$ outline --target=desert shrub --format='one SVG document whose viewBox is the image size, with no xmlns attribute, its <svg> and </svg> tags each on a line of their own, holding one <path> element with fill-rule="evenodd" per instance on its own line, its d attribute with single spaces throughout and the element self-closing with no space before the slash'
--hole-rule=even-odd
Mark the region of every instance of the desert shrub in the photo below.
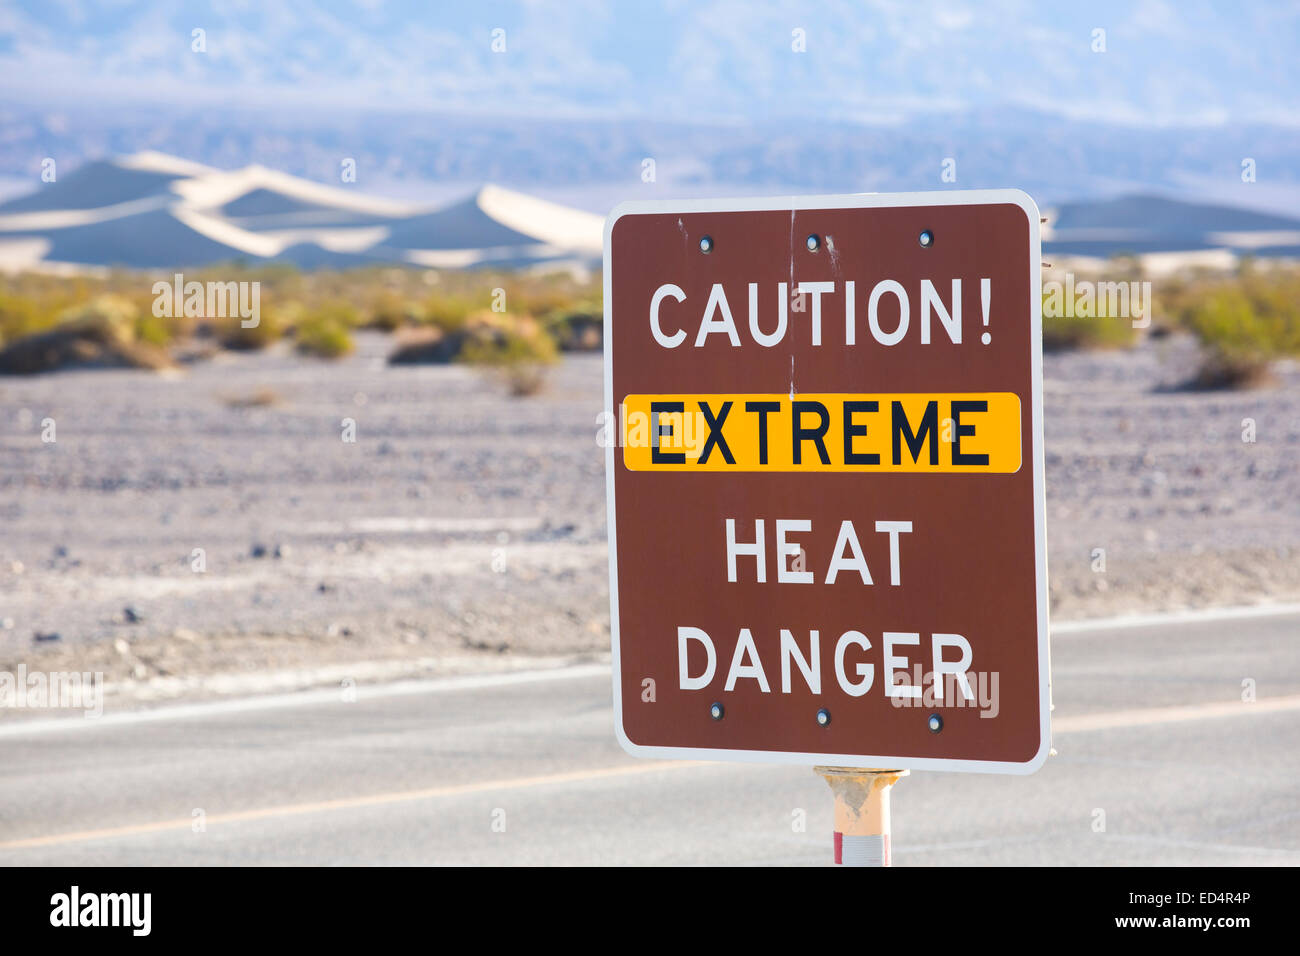
<svg viewBox="0 0 1300 956">
<path fill-rule="evenodd" d="M 55 321 L 55 316 L 43 311 L 36 300 L 27 296 L 5 292 L 0 294 L 0 344 L 25 336 L 49 326 Z"/>
<path fill-rule="evenodd" d="M 66 310 L 48 327 L 16 338 L 0 349 L 0 374 L 35 374 L 69 368 L 139 368 L 160 369 L 172 367 L 174 363 L 163 349 L 137 338 L 137 323 L 140 318 L 139 307 L 128 298 L 113 294 L 102 294 L 82 304 Z"/>
<path fill-rule="evenodd" d="M 301 308 L 297 303 L 290 303 L 284 306 L 271 307 L 264 301 L 260 305 L 258 325 L 245 327 L 238 315 L 218 320 L 212 325 L 212 331 L 219 345 L 223 348 L 236 351 L 256 351 L 266 348 L 281 338 L 286 328 L 300 314 Z"/>
<path fill-rule="evenodd" d="M 110 290 L 103 281 L 80 276 L 70 277 L 37 273 L 0 274 L 0 342 L 9 341 L 54 327 L 74 306 L 84 305 L 96 296 Z"/>
<path fill-rule="evenodd" d="M 597 351 L 601 349 L 603 340 L 603 310 L 600 303 L 588 301 L 555 310 L 544 317 L 543 326 L 555 341 L 561 351 Z"/>
<path fill-rule="evenodd" d="M 536 317 L 543 317 L 574 306 L 575 298 L 574 291 L 566 285 L 556 281 L 548 281 L 534 279 L 530 281 L 513 281 L 502 287 L 506 294 L 507 308 L 514 314 Z"/>
<path fill-rule="evenodd" d="M 391 291 L 383 291 L 373 298 L 367 310 L 364 327 L 391 332 L 413 323 L 422 317 L 420 310 L 410 304 L 400 295 Z"/>
<path fill-rule="evenodd" d="M 1044 351 L 1061 351 L 1073 349 L 1113 349 L 1130 347 L 1136 340 L 1137 333 L 1130 318 L 1111 316 L 1103 317 L 1049 316 L 1045 308 L 1042 321 L 1042 341 Z"/>
<path fill-rule="evenodd" d="M 361 315 L 357 308 L 345 299 L 333 299 L 321 303 L 305 312 L 300 321 L 329 322 L 347 329 L 356 328 L 361 324 Z"/>
<path fill-rule="evenodd" d="M 355 348 L 349 329 L 354 326 L 357 315 L 356 310 L 347 303 L 334 302 L 306 311 L 297 321 L 295 329 L 296 348 L 301 352 L 325 358 L 337 358 L 351 352 Z"/>
<path fill-rule="evenodd" d="M 165 317 L 156 317 L 150 312 L 141 312 L 135 322 L 134 333 L 136 339 L 160 347 L 166 347 L 172 340 L 176 333 L 176 325 Z"/>
<path fill-rule="evenodd" d="M 427 300 L 423 309 L 423 318 L 426 323 L 444 332 L 457 332 L 464 328 L 470 316 L 475 310 L 473 304 L 468 298 L 460 296 L 436 295 Z"/>
<path fill-rule="evenodd" d="M 1167 278 L 1158 283 L 1153 293 L 1152 323 L 1150 333 L 1154 337 L 1163 337 L 1178 330 L 1182 324 L 1181 317 L 1187 308 L 1194 300 L 1197 293 L 1193 279 L 1184 275 Z"/>
<path fill-rule="evenodd" d="M 397 331 L 413 361 L 455 361 L 468 342 L 476 365 L 495 352 L 510 352 L 511 345 L 492 342 L 520 320 L 489 311 L 492 306 L 508 306 L 509 315 L 540 320 L 562 350 L 599 348 L 600 273 L 585 276 L 565 271 L 543 274 L 494 270 L 438 271 L 420 268 L 370 267 L 354 269 L 301 271 L 282 264 L 260 265 L 232 262 L 185 271 L 185 281 L 257 282 L 261 283 L 259 325 L 244 329 L 239 319 L 214 316 L 152 316 L 153 282 L 173 276 L 125 270 L 72 276 L 30 272 L 0 274 L 0 345 L 49 329 L 100 296 L 111 293 L 135 304 L 129 335 L 136 344 L 172 348 L 192 358 L 215 354 L 215 349 L 257 350 L 266 348 L 286 337 L 336 349 L 344 339 L 338 328 L 374 327 Z M 545 343 L 512 346 L 526 353 L 546 349 Z M 493 299 L 497 289 L 506 290 L 504 303 Z M 305 322 L 307 326 L 300 337 L 297 326 Z M 426 337 L 407 341 L 417 331 Z M 467 329 L 473 316 L 475 329 Z"/>
<path fill-rule="evenodd" d="M 1261 272 L 1247 269 L 1235 278 L 1205 285 L 1182 306 L 1180 322 L 1199 339 L 1205 351 L 1205 357 L 1194 384 L 1204 387 L 1240 387 L 1259 383 L 1267 378 L 1271 363 L 1279 357 L 1300 355 L 1300 274 L 1293 270 L 1272 270 Z"/>
<path fill-rule="evenodd" d="M 71 307 L 60 314 L 56 324 L 69 326 L 102 329 L 107 337 L 126 342 L 135 340 L 137 324 L 142 315 L 136 303 L 121 295 L 108 293 L 97 296 L 86 303 Z"/>
<path fill-rule="evenodd" d="M 504 383 L 512 395 L 521 396 L 535 394 L 543 388 L 546 378 L 546 368 L 558 359 L 558 349 L 554 341 L 534 319 L 502 313 L 480 313 L 468 319 L 465 339 L 459 354 L 459 360 L 483 369 L 492 377 Z"/>
</svg>

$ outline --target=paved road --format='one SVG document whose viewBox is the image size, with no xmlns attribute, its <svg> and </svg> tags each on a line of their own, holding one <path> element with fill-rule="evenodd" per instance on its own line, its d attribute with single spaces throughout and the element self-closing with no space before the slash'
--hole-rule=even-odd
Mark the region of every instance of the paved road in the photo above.
<svg viewBox="0 0 1300 956">
<path fill-rule="evenodd" d="M 828 788 L 807 768 L 641 761 L 623 755 L 613 737 L 608 675 L 594 665 L 536 678 L 494 677 L 475 682 L 361 687 L 354 703 L 334 691 L 207 705 L 42 727 L 0 724 L 0 864 L 820 864 L 829 859 L 831 803 Z M 1300 864 L 1300 612 L 1288 614 L 1059 631 L 1053 639 L 1056 756 L 1032 778 L 914 772 L 893 791 L 896 864 Z M 1255 680 L 1256 702 L 1241 702 L 1242 681 Z"/>
</svg>

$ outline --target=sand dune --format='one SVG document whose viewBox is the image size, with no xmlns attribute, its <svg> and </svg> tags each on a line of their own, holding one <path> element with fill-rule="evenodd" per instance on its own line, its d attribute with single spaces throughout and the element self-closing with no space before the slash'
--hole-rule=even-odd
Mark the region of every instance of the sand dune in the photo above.
<svg viewBox="0 0 1300 956">
<path fill-rule="evenodd" d="M 490 185 L 461 201 L 436 210 L 370 196 L 350 189 L 313 182 L 255 165 L 227 172 L 160 153 L 146 152 L 118 159 L 93 161 L 31 194 L 0 205 L 0 269 L 62 266 L 158 268 L 201 266 L 232 260 L 291 262 L 303 267 L 342 266 L 379 262 L 408 262 L 449 269 L 494 264 L 516 267 L 557 260 L 594 261 L 600 257 L 602 220 L 597 216 Z"/>
</svg>

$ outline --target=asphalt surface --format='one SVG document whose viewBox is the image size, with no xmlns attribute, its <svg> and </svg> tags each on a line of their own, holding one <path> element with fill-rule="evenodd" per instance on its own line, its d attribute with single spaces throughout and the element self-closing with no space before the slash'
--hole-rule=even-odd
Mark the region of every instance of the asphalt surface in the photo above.
<svg viewBox="0 0 1300 956">
<path fill-rule="evenodd" d="M 449 864 L 825 864 L 830 857 L 831 797 L 825 783 L 806 767 L 639 761 L 623 754 L 614 739 L 608 673 L 599 664 L 544 675 L 358 688 L 355 702 L 332 690 L 56 722 L 0 722 L 0 865 Z M 1053 638 L 1055 756 L 1032 777 L 915 772 L 893 790 L 895 865 L 1006 864 L 1300 865 L 1300 613 L 1060 631 Z M 1254 681 L 1255 701 L 1242 701 L 1243 681 Z"/>
</svg>

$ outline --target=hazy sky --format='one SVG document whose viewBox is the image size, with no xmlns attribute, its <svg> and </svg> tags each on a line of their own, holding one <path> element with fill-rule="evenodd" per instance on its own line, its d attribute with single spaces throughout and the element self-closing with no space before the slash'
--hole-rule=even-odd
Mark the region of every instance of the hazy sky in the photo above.
<svg viewBox="0 0 1300 956">
<path fill-rule="evenodd" d="M 302 110 L 420 108 L 498 115 L 643 116 L 703 121 L 816 118 L 890 120 L 924 111 L 1012 105 L 1054 111 L 1077 118 L 1143 125 L 1259 121 L 1300 126 L 1300 4 L 1097 0 L 1074 4 L 1004 0 L 974 4 L 951 2 L 750 2 L 746 0 L 662 0 L 448 3 L 386 0 L 171 2 L 163 0 L 5 0 L 0 10 L 0 100 L 4 105 L 61 108 L 78 103 L 133 111 L 154 103 L 210 107 L 256 105 Z M 204 30 L 205 53 L 193 51 L 195 29 Z M 496 29 L 504 30 L 504 53 L 491 49 Z M 1093 52 L 1098 28 L 1105 31 L 1105 52 Z M 807 52 L 792 50 L 801 29 Z"/>
</svg>

